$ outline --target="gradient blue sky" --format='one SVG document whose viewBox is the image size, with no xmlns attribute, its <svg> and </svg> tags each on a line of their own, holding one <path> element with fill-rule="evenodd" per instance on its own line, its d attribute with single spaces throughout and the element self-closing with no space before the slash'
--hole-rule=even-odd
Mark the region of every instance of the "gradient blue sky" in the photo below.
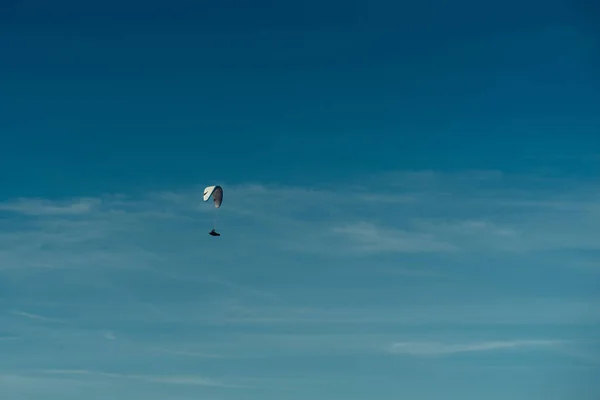
<svg viewBox="0 0 600 400">
<path fill-rule="evenodd" d="M 361 1 L 244 2 L 32 1 L 0 2 L 0 388 L 2 400 L 141 399 L 281 400 L 324 399 L 598 400 L 600 393 L 600 60 L 600 22 L 594 2 L 542 1 L 439 1 L 403 2 Z M 225 201 L 219 215 L 220 239 L 208 236 L 214 210 L 200 199 L 204 185 L 223 184 Z"/>
</svg>

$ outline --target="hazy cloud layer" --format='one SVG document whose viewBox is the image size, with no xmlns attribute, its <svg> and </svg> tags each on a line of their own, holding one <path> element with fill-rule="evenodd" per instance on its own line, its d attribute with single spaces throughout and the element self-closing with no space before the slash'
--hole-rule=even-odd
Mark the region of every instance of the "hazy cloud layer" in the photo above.
<svg viewBox="0 0 600 400">
<path fill-rule="evenodd" d="M 597 368 L 598 342 L 588 333 L 600 325 L 600 298 L 596 293 L 600 270 L 600 190 L 596 182 L 533 176 L 514 176 L 494 171 L 477 171 L 449 174 L 426 171 L 360 177 L 360 184 L 289 187 L 264 184 L 224 185 L 225 201 L 218 213 L 201 199 L 203 185 L 166 192 L 149 192 L 136 196 L 125 194 L 79 199 L 14 199 L 0 204 L 0 310 L 0 381 L 14 393 L 30 393 L 35 383 L 71 397 L 99 387 L 130 387 L 151 397 L 173 390 L 184 399 L 199 390 L 223 399 L 242 386 L 258 396 L 268 391 L 321 384 L 316 358 L 324 358 L 320 368 L 336 371 L 339 360 L 362 358 L 365 362 L 400 363 L 404 369 L 417 359 L 439 369 L 449 356 L 486 355 L 486 365 L 505 366 L 508 354 L 512 365 L 568 365 L 580 368 Z M 207 235 L 215 222 L 223 236 L 215 239 Z M 475 368 L 480 358 L 472 358 L 460 368 Z M 540 353 L 552 359 L 543 364 Z"/>
</svg>

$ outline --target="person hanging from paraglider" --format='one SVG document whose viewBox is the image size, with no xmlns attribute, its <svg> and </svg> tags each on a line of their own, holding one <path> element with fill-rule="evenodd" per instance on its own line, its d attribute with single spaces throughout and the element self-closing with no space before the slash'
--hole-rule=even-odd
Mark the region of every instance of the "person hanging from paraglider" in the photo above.
<svg viewBox="0 0 600 400">
<path fill-rule="evenodd" d="M 215 209 L 215 213 L 213 223 L 213 229 L 209 233 L 209 235 L 214 236 L 221 236 L 216 230 L 216 225 L 217 211 L 220 207 L 223 199 L 223 189 L 219 186 L 209 186 L 204 189 L 203 199 L 206 203 L 212 196 L 214 203 Z"/>
</svg>

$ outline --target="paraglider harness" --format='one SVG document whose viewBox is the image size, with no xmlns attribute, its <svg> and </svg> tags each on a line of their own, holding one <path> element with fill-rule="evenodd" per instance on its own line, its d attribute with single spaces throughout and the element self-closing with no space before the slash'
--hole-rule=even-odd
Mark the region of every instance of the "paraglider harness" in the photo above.
<svg viewBox="0 0 600 400">
<path fill-rule="evenodd" d="M 221 235 L 214 230 L 216 229 L 213 229 L 213 231 L 212 229 L 210 233 L 209 231 L 209 235 L 214 236 L 219 236 Z"/>
</svg>

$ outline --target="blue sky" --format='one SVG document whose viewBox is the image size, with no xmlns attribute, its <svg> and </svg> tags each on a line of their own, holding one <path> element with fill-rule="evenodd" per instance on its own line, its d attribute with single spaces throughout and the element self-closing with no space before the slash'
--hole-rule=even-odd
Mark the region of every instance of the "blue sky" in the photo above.
<svg viewBox="0 0 600 400">
<path fill-rule="evenodd" d="M 4 399 L 245 399 L 495 399 L 596 400 L 600 394 L 600 290 L 600 151 L 598 15 L 591 3 L 545 2 L 352 2 L 164 2 L 107 1 L 96 5 L 74 1 L 44 2 L 32 0 L 0 4 L 0 384 Z M 217 217 L 221 238 L 208 237 L 215 211 L 200 199 L 205 185 L 222 184 L 225 198 Z"/>
</svg>

